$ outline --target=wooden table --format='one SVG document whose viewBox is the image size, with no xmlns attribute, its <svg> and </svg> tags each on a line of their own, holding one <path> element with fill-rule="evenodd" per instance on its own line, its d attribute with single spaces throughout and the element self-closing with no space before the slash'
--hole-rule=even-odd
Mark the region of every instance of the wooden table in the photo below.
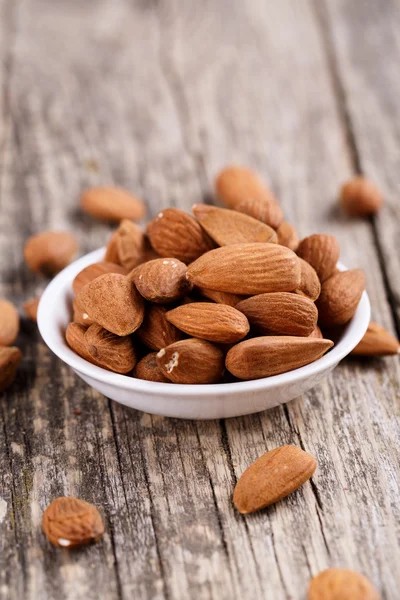
<svg viewBox="0 0 400 600">
<path fill-rule="evenodd" d="M 302 236 L 315 232 L 331 232 L 339 238 L 345 265 L 365 268 L 374 318 L 393 332 L 400 319 L 399 185 L 400 105 L 400 2 L 396 0 L 281 0 L 277 2 L 230 0 L 185 1 L 169 0 L 0 0 L 0 218 L 1 294 L 20 304 L 44 285 L 22 263 L 22 246 L 28 235 L 50 228 L 68 228 L 79 235 L 82 254 L 101 245 L 110 230 L 78 212 L 78 196 L 86 185 L 118 182 L 145 198 L 151 215 L 167 205 L 189 209 L 194 202 L 213 201 L 213 178 L 224 164 L 236 161 L 258 168 L 275 191 L 289 220 L 293 220 Z M 43 345 L 34 325 L 24 321 L 18 344 L 25 354 L 18 380 L 0 402 L 0 599 L 234 599 L 304 600 L 309 577 L 330 565 L 354 568 L 368 575 L 386 600 L 397 600 L 400 594 L 399 411 L 399 360 L 345 360 L 324 383 L 292 403 L 261 414 L 216 422 L 178 421 L 135 412 L 106 399 L 86 386 Z M 244 518 L 232 508 L 232 489 L 243 470 L 264 451 L 286 443 L 298 445 L 318 457 L 319 467 L 312 481 L 287 499 L 258 514 Z M 76 495 L 101 507 L 106 523 L 104 542 L 76 552 L 51 548 L 41 531 L 42 511 L 58 495 Z M 336 195 L 342 182 L 356 171 L 370 175 L 384 191 L 386 206 L 373 222 L 347 219 L 337 208 Z"/>
</svg>

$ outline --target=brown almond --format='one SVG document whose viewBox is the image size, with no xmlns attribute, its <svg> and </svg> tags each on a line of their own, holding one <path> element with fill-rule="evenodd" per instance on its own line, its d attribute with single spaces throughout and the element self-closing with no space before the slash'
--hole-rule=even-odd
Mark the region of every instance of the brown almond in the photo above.
<svg viewBox="0 0 400 600">
<path fill-rule="evenodd" d="M 53 276 L 67 266 L 73 259 L 77 253 L 78 249 L 78 245 L 75 237 L 72 233 L 59 231 L 47 231 L 30 237 L 26 242 L 24 248 L 24 255 L 26 263 L 33 272 L 48 276 Z"/>
<path fill-rule="evenodd" d="M 314 268 L 306 261 L 299 257 L 299 261 L 301 270 L 301 279 L 299 288 L 296 291 L 303 294 L 309 298 L 314 301 L 319 297 L 321 290 L 321 284 L 318 276 Z"/>
<path fill-rule="evenodd" d="M 333 346 L 333 342 L 329 340 L 306 337 L 282 336 L 262 336 L 240 342 L 230 349 L 226 358 L 226 368 L 235 376 L 243 380 L 249 380 L 272 376 L 299 368 L 318 359 Z"/>
<path fill-rule="evenodd" d="M 137 335 L 143 344 L 144 344 L 151 349 L 157 351 L 178 341 L 184 337 L 183 333 L 179 330 L 167 320 L 166 315 L 167 310 L 164 306 L 150 304 L 146 308 L 144 319 L 142 324 L 137 331 Z"/>
<path fill-rule="evenodd" d="M 355 269 L 337 273 L 323 283 L 320 296 L 317 301 L 317 306 L 319 314 L 319 321 L 322 326 L 333 327 L 347 323 L 353 317 L 365 288 L 365 275 L 363 271 L 359 269 Z"/>
<path fill-rule="evenodd" d="M 284 219 L 284 215 L 282 210 L 276 202 L 267 202 L 256 199 L 247 199 L 241 201 L 235 206 L 235 210 L 248 215 L 266 224 L 275 229 L 277 229 Z"/>
<path fill-rule="evenodd" d="M 83 192 L 80 202 L 82 210 L 88 214 L 98 219 L 110 222 L 118 222 L 124 219 L 128 219 L 136 221 L 144 217 L 146 210 L 143 201 L 133 194 L 122 188 L 114 186 L 92 187 Z"/>
<path fill-rule="evenodd" d="M 43 530 L 50 542 L 54 545 L 59 547 L 72 548 L 98 541 L 104 535 L 104 525 L 99 512 L 93 505 L 77 498 L 71 497 L 59 497 L 54 500 L 46 509 L 43 515 L 42 526 Z"/>
<path fill-rule="evenodd" d="M 285 445 L 267 452 L 250 465 L 241 476 L 234 490 L 233 501 L 238 511 L 243 514 L 248 514 L 264 508 L 286 497 L 300 487 L 311 478 L 317 467 L 316 459 L 311 455 L 301 449 L 291 445 Z"/>
<path fill-rule="evenodd" d="M 323 339 L 324 337 L 321 330 L 319 326 L 317 325 L 310 335 L 311 338 Z"/>
<path fill-rule="evenodd" d="M 14 305 L 9 301 L 5 299 L 0 299 L 0 346 L 7 346 L 13 344 L 17 337 L 18 336 L 20 324 L 18 311 Z"/>
<path fill-rule="evenodd" d="M 397 355 L 400 351 L 400 343 L 390 332 L 375 322 L 370 322 L 367 331 L 362 339 L 356 347 L 352 350 L 351 354 L 361 356 L 380 356 Z"/>
<path fill-rule="evenodd" d="M 310 299 L 295 294 L 283 292 L 256 295 L 242 301 L 235 308 L 245 314 L 251 325 L 256 327 L 259 332 L 264 335 L 272 333 L 282 335 L 302 336 L 306 337 L 310 335 L 317 325 L 318 312 L 314 303 Z"/>
<path fill-rule="evenodd" d="M 209 384 L 219 382 L 222 378 L 224 370 L 224 355 L 222 350 L 207 341 L 193 338 L 189 338 L 177 342 L 167 347 L 160 350 L 157 355 L 157 361 L 163 375 L 173 382 L 181 384 Z"/>
<path fill-rule="evenodd" d="M 130 336 L 119 336 L 109 332 L 97 324 L 92 324 L 86 331 L 84 335 L 87 349 L 91 357 L 95 360 L 97 365 L 114 372 L 124 374 L 130 372 L 134 368 L 137 361 L 136 353 Z"/>
<path fill-rule="evenodd" d="M 322 283 L 332 275 L 339 259 L 340 249 L 336 238 L 330 235 L 322 234 L 315 234 L 305 238 L 301 241 L 297 250 L 298 256 L 310 264 L 315 270 Z"/>
<path fill-rule="evenodd" d="M 383 200 L 381 192 L 375 183 L 365 177 L 357 176 L 351 179 L 342 186 L 340 197 L 340 203 L 343 209 L 348 215 L 357 217 L 370 216 L 376 214 L 382 206 Z"/>
<path fill-rule="evenodd" d="M 15 378 L 18 367 L 22 359 L 22 354 L 18 347 L 0 347 L 0 393 L 10 387 L 13 382 Z"/>
<path fill-rule="evenodd" d="M 149 222 L 147 229 L 148 236 L 153 249 L 162 257 L 172 257 L 178 259 L 186 264 L 190 263 L 209 250 L 214 247 L 210 239 L 197 222 L 192 216 L 177 208 L 167 208 L 158 214 L 156 218 Z"/>
<path fill-rule="evenodd" d="M 232 210 L 219 208 L 204 204 L 196 204 L 192 208 L 194 214 L 201 226 L 212 239 L 220 246 L 242 243 L 261 242 L 277 243 L 277 236 L 274 230 L 264 223 L 245 214 Z"/>
<path fill-rule="evenodd" d="M 70 323 L 67 327 L 65 335 L 68 346 L 82 358 L 93 364 L 97 364 L 95 360 L 89 353 L 85 339 L 85 335 L 87 328 L 80 324 L 73 322 L 75 323 Z"/>
<path fill-rule="evenodd" d="M 131 270 L 140 263 L 143 262 L 146 250 L 146 239 L 145 235 L 140 227 L 128 219 L 121 220 L 121 222 L 119 227 L 116 232 L 116 246 L 118 255 L 119 263 L 129 270 Z"/>
<path fill-rule="evenodd" d="M 34 298 L 29 300 L 28 300 L 23 304 L 23 308 L 28 318 L 34 322 L 37 322 L 37 315 L 40 298 Z"/>
<path fill-rule="evenodd" d="M 186 277 L 187 269 L 186 265 L 178 259 L 172 258 L 161 258 L 152 260 L 138 266 L 130 276 L 133 280 L 139 293 L 147 300 L 156 303 L 162 304 L 169 303 L 184 297 L 190 292 L 192 285 Z"/>
<path fill-rule="evenodd" d="M 139 328 L 143 320 L 144 314 L 144 302 L 142 297 L 138 292 L 133 282 L 127 277 L 123 275 L 114 273 L 108 273 L 98 277 L 83 287 L 78 297 L 90 318 L 109 331 L 117 335 L 124 336 L 131 334 Z"/>
<path fill-rule="evenodd" d="M 89 316 L 86 311 L 86 310 L 81 303 L 78 297 L 74 298 L 73 303 L 73 322 L 80 324 L 86 328 L 92 325 L 94 322 Z"/>
<path fill-rule="evenodd" d="M 133 373 L 133 377 L 144 380 L 161 383 L 170 383 L 170 380 L 165 377 L 162 373 L 158 365 L 157 360 L 157 352 L 152 352 L 143 357 L 137 364 L 135 368 Z"/>
<path fill-rule="evenodd" d="M 237 342 L 245 337 L 249 331 L 250 327 L 246 316 L 231 306 L 221 305 L 205 302 L 197 302 L 190 304 L 179 306 L 167 312 L 166 317 L 168 321 L 184 332 L 193 337 L 199 338 L 218 343 L 224 343 L 228 344 Z"/>
<path fill-rule="evenodd" d="M 346 569 L 334 568 L 330 568 L 321 572 L 311 580 L 308 590 L 307 600 L 380 600 L 380 596 L 370 581 L 360 573 Z"/>
<path fill-rule="evenodd" d="M 255 294 L 280 291 L 292 291 L 300 285 L 300 266 L 296 255 L 288 248 L 275 244 L 250 243 L 221 247 L 208 252 L 191 264 L 188 268 L 187 278 L 195 285 L 204 288 L 236 294 Z"/>
<path fill-rule="evenodd" d="M 117 273 L 126 275 L 128 270 L 118 264 L 103 261 L 101 262 L 95 263 L 86 267 L 81 271 L 77 274 L 73 281 L 72 287 L 75 294 L 78 294 L 83 287 L 88 283 L 100 276 L 107 273 Z"/>
<path fill-rule="evenodd" d="M 242 300 L 247 297 L 242 295 L 236 294 L 232 294 L 215 290 L 205 289 L 207 288 L 196 287 L 196 291 L 200 292 L 200 295 L 218 304 L 223 304 L 234 307 Z"/>
<path fill-rule="evenodd" d="M 103 261 L 116 264 L 120 264 L 118 253 L 117 240 L 117 231 L 114 231 L 110 237 L 106 247 L 105 255 Z"/>
<path fill-rule="evenodd" d="M 215 182 L 217 194 L 221 201 L 229 207 L 235 209 L 237 204 L 245 200 L 259 200 L 263 202 L 275 202 L 275 198 L 272 192 L 266 186 L 256 172 L 248 168 L 233 165 L 224 168 L 218 175 Z"/>
<path fill-rule="evenodd" d="M 279 226 L 276 231 L 278 240 L 278 244 L 285 246 L 289 248 L 294 251 L 296 251 L 299 244 L 299 238 L 296 230 L 293 225 L 284 220 Z"/>
</svg>

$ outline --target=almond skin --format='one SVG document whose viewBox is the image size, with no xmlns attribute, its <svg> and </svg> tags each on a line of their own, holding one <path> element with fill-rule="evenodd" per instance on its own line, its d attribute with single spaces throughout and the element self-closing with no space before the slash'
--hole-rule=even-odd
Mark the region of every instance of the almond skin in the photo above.
<svg viewBox="0 0 400 600">
<path fill-rule="evenodd" d="M 22 359 L 22 354 L 18 347 L 0 347 L 0 392 L 1 392 L 8 388 L 13 382 L 15 378 L 18 367 Z"/>
<path fill-rule="evenodd" d="M 85 268 L 77 274 L 73 281 L 72 287 L 75 294 L 78 294 L 83 287 L 88 283 L 100 276 L 107 273 L 112 273 L 127 274 L 127 269 L 126 269 L 118 264 L 103 261 L 103 262 L 94 263 Z"/>
<path fill-rule="evenodd" d="M 308 590 L 307 600 L 380 600 L 380 596 L 370 581 L 360 573 L 346 569 L 330 568 L 321 572 L 311 580 Z"/>
<path fill-rule="evenodd" d="M 161 383 L 170 383 L 170 380 L 165 377 L 162 373 L 158 365 L 157 360 L 157 352 L 152 352 L 147 355 L 140 360 L 137 364 L 133 373 L 133 377 L 144 380 Z"/>
<path fill-rule="evenodd" d="M 98 277 L 83 287 L 78 298 L 91 319 L 109 331 L 120 336 L 125 336 L 131 334 L 139 328 L 144 318 L 144 302 L 142 297 L 138 292 L 133 282 L 127 277 L 123 275 L 114 273 L 109 273 Z"/>
<path fill-rule="evenodd" d="M 172 302 L 182 298 L 190 292 L 192 285 L 186 277 L 187 269 L 186 265 L 178 259 L 172 258 L 159 258 L 145 263 L 137 267 L 131 275 L 137 289 L 142 296 L 149 301 L 156 303 L 163 304 Z"/>
<path fill-rule="evenodd" d="M 34 322 L 37 322 L 37 315 L 40 298 L 35 298 L 25 301 L 23 307 L 25 313 L 30 320 Z"/>
<path fill-rule="evenodd" d="M 359 356 L 386 356 L 399 354 L 400 350 L 400 345 L 398 340 L 387 330 L 375 322 L 370 322 L 367 331 L 362 339 L 356 347 L 352 350 L 351 354 Z"/>
<path fill-rule="evenodd" d="M 97 324 L 93 324 L 85 332 L 84 337 L 87 349 L 91 357 L 95 360 L 97 365 L 114 372 L 124 374 L 130 372 L 135 366 L 137 359 L 134 347 L 130 336 L 118 336 L 106 330 Z"/>
<path fill-rule="evenodd" d="M 277 243 L 277 236 L 274 230 L 264 223 L 245 214 L 232 210 L 219 208 L 204 204 L 195 204 L 192 209 L 194 214 L 201 226 L 212 239 L 220 246 L 242 243 L 261 242 Z"/>
<path fill-rule="evenodd" d="M 249 243 L 227 246 L 210 251 L 198 259 L 188 267 L 187 277 L 193 284 L 197 286 L 224 292 L 249 295 L 277 291 L 292 291 L 300 285 L 300 265 L 296 256 L 290 249 L 274 244 Z"/>
<path fill-rule="evenodd" d="M 95 360 L 89 353 L 85 339 L 86 327 L 77 323 L 70 323 L 67 327 L 65 335 L 68 346 L 82 358 L 93 364 L 97 364 Z"/>
<path fill-rule="evenodd" d="M 310 335 L 311 338 L 323 339 L 324 337 L 321 330 L 319 326 L 317 325 Z"/>
<path fill-rule="evenodd" d="M 231 165 L 223 169 L 217 176 L 215 184 L 218 197 L 227 207 L 235 209 L 237 204 L 245 200 L 259 200 L 263 202 L 275 202 L 275 198 L 273 194 L 264 184 L 256 172 L 248 168 L 239 166 Z"/>
<path fill-rule="evenodd" d="M 226 357 L 226 368 L 236 377 L 243 380 L 251 380 L 275 375 L 293 370 L 317 360 L 329 349 L 333 346 L 333 342 L 329 340 L 306 337 L 282 336 L 262 336 L 240 342 L 230 349 Z"/>
<path fill-rule="evenodd" d="M 339 259 L 340 249 L 336 238 L 330 235 L 322 234 L 315 234 L 305 238 L 301 241 L 297 250 L 298 256 L 310 264 L 315 270 L 321 282 L 323 282 L 333 274 Z"/>
<path fill-rule="evenodd" d="M 184 332 L 193 337 L 199 338 L 218 343 L 234 343 L 244 338 L 248 334 L 250 327 L 246 316 L 234 308 L 229 306 L 203 302 L 199 302 L 180 306 L 166 313 L 168 321 Z"/>
<path fill-rule="evenodd" d="M 322 326 L 333 327 L 347 323 L 353 317 L 365 288 L 365 276 L 363 271 L 359 269 L 355 269 L 337 273 L 331 276 L 322 286 L 321 293 L 317 301 L 317 306 L 319 314 L 319 321 Z"/>
<path fill-rule="evenodd" d="M 264 335 L 271 333 L 283 335 L 302 336 L 306 337 L 310 335 L 317 325 L 318 312 L 314 303 L 308 298 L 285 292 L 272 293 L 256 295 L 242 301 L 235 307 L 247 317 L 251 324 L 256 327 L 259 332 Z"/>
<path fill-rule="evenodd" d="M 214 247 L 210 239 L 205 233 L 198 223 L 192 216 L 177 208 L 167 208 L 158 214 L 156 218 L 149 222 L 147 229 L 148 236 L 153 249 L 162 257 L 173 257 L 187 264 L 195 260 L 200 256 L 209 250 Z"/>
<path fill-rule="evenodd" d="M 123 266 L 130 270 L 142 262 L 143 262 L 146 251 L 146 240 L 145 235 L 139 226 L 127 219 L 121 221 L 119 228 L 116 230 L 116 246 L 119 262 Z"/>
<path fill-rule="evenodd" d="M 78 249 L 78 245 L 75 237 L 72 233 L 57 231 L 47 231 L 30 237 L 26 242 L 24 248 L 24 255 L 26 263 L 33 272 L 47 276 L 53 276 L 66 267 L 73 259 L 77 253 Z"/>
<path fill-rule="evenodd" d="M 17 337 L 19 332 L 20 321 L 18 312 L 15 306 L 9 301 L 4 299 L 0 299 L 0 346 L 7 346 L 13 344 Z"/>
<path fill-rule="evenodd" d="M 284 219 L 283 213 L 279 205 L 275 202 L 267 202 L 256 199 L 248 199 L 240 201 L 235 207 L 235 210 L 255 218 L 275 229 L 277 229 Z"/>
<path fill-rule="evenodd" d="M 314 301 L 319 297 L 321 290 L 321 284 L 318 276 L 314 268 L 307 262 L 299 257 L 299 260 L 301 272 L 301 279 L 299 287 L 296 291 L 299 293 L 303 294 L 309 298 Z"/>
<path fill-rule="evenodd" d="M 383 201 L 381 192 L 374 182 L 362 176 L 355 176 L 343 185 L 340 196 L 340 203 L 343 209 L 348 215 L 357 217 L 370 216 L 376 214 L 382 206 Z"/>
<path fill-rule="evenodd" d="M 305 483 L 314 474 L 317 464 L 314 457 L 301 449 L 291 445 L 285 445 L 267 452 L 249 466 L 240 478 L 234 490 L 233 501 L 238 511 L 243 514 L 248 514 L 266 507 L 278 501 L 292 493 Z"/>
<path fill-rule="evenodd" d="M 142 219 L 146 212 L 144 203 L 136 196 L 122 188 L 113 186 L 104 187 L 92 187 L 83 192 L 80 202 L 82 210 L 91 216 L 104 221 L 113 222 L 118 222 L 124 219 L 129 219 L 135 221 Z"/>
<path fill-rule="evenodd" d="M 78 297 L 74 298 L 73 303 L 73 322 L 80 324 L 86 328 L 94 324 L 94 321 L 90 318 L 85 309 L 81 303 Z"/>
<path fill-rule="evenodd" d="M 104 525 L 99 512 L 92 504 L 73 497 L 59 497 L 52 502 L 46 509 L 43 515 L 42 526 L 44 532 L 51 543 L 56 546 L 72 548 L 85 545 L 92 542 L 96 542 L 104 535 Z"/>
<path fill-rule="evenodd" d="M 236 294 L 231 294 L 226 292 L 222 292 L 215 290 L 206 289 L 206 288 L 197 287 L 196 289 L 200 294 L 202 296 L 218 304 L 223 304 L 234 307 L 242 300 L 247 297 L 242 295 Z"/>
<path fill-rule="evenodd" d="M 278 240 L 278 244 L 285 246 L 289 248 L 294 251 L 296 251 L 298 247 L 299 243 L 299 238 L 296 230 L 293 225 L 284 220 L 279 226 L 276 231 Z"/>
<path fill-rule="evenodd" d="M 219 348 L 207 341 L 193 338 L 189 338 L 180 341 L 160 350 L 157 355 L 157 362 L 162 373 L 166 377 L 172 382 L 182 384 L 209 384 L 219 382 L 222 378 L 224 370 L 224 354 Z"/>
<path fill-rule="evenodd" d="M 178 341 L 184 337 L 183 333 L 179 330 L 167 320 L 166 315 L 167 310 L 164 306 L 150 304 L 146 307 L 145 316 L 142 325 L 136 332 L 141 342 L 151 349 L 157 351 Z"/>
</svg>

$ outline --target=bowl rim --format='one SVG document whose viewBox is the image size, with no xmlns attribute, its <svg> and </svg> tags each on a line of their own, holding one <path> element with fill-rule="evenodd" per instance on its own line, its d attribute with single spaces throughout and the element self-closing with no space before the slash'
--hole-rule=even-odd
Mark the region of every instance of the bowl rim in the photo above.
<svg viewBox="0 0 400 600">
<path fill-rule="evenodd" d="M 57 330 L 57 326 L 49 316 L 56 313 L 57 309 L 50 310 L 54 305 L 54 298 L 60 294 L 60 288 L 65 288 L 69 281 L 72 296 L 72 282 L 76 274 L 89 265 L 102 260 L 105 252 L 104 247 L 91 252 L 76 260 L 65 268 L 48 284 L 41 297 L 39 304 L 37 318 L 38 328 L 43 340 L 53 353 L 75 370 L 82 374 L 100 382 L 135 392 L 152 393 L 156 392 L 168 397 L 185 396 L 205 396 L 249 393 L 264 389 L 278 388 L 287 385 L 332 368 L 350 352 L 357 345 L 364 335 L 370 321 L 371 308 L 368 294 L 364 291 L 356 311 L 341 339 L 330 351 L 319 359 L 309 364 L 285 373 L 264 378 L 238 382 L 210 384 L 184 384 L 152 382 L 112 372 L 92 364 L 82 358 L 70 349 Z M 340 261 L 337 265 L 340 271 L 348 270 Z M 63 297 L 68 293 L 65 289 Z"/>
</svg>

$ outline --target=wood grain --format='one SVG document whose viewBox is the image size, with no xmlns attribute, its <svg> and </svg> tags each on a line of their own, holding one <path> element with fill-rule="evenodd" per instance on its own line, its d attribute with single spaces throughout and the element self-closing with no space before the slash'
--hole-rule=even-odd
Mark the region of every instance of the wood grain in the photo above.
<svg viewBox="0 0 400 600">
<path fill-rule="evenodd" d="M 1 293 L 20 304 L 42 284 L 20 264 L 23 242 L 29 234 L 48 228 L 67 228 L 77 232 L 83 253 L 102 244 L 109 228 L 78 213 L 76 200 L 83 186 L 100 183 L 122 184 L 145 199 L 151 216 L 166 205 L 188 209 L 197 201 L 213 202 L 212 179 L 224 164 L 237 161 L 257 168 L 270 184 L 302 236 L 321 230 L 338 236 L 345 265 L 366 268 L 375 320 L 392 329 L 393 315 L 387 294 L 397 310 L 396 258 L 388 255 L 400 223 L 395 197 L 397 104 L 384 82 L 393 82 L 397 57 L 394 2 L 380 12 L 376 2 L 355 2 L 348 16 L 345 2 L 334 0 L 325 11 L 316 3 L 285 0 L 277 3 L 229 1 L 206 2 L 75 0 L 0 1 L 0 247 Z M 399 365 L 395 359 L 345 362 L 325 382 L 297 401 L 261 414 L 218 422 L 176 421 L 133 411 L 108 401 L 84 385 L 45 348 L 32 325 L 24 322 L 19 342 L 25 354 L 20 378 L 0 402 L 0 599 L 178 598 L 304 599 L 309 578 L 328 565 L 359 569 L 371 578 L 386 600 L 396 600 L 400 581 L 398 484 L 399 468 Z M 289 498 L 260 513 L 245 518 L 234 511 L 231 498 L 235 482 L 250 462 L 267 450 L 284 443 L 297 444 L 316 456 L 320 465 L 312 481 Z M 42 510 L 56 495 L 73 494 L 98 505 L 105 518 L 107 533 L 102 543 L 76 553 L 51 549 L 40 530 Z M 367 221 L 350 221 L 335 208 L 338 186 L 361 166 L 383 184 L 390 199 L 375 228 Z M 390 58 L 378 91 L 372 77 L 383 61 L 370 38 L 357 34 L 369 49 L 367 61 L 351 38 L 362 18 L 375 34 L 374 17 Z M 359 94 L 371 79 L 368 102 Z M 390 238 L 383 234 L 390 221 Z"/>
</svg>

